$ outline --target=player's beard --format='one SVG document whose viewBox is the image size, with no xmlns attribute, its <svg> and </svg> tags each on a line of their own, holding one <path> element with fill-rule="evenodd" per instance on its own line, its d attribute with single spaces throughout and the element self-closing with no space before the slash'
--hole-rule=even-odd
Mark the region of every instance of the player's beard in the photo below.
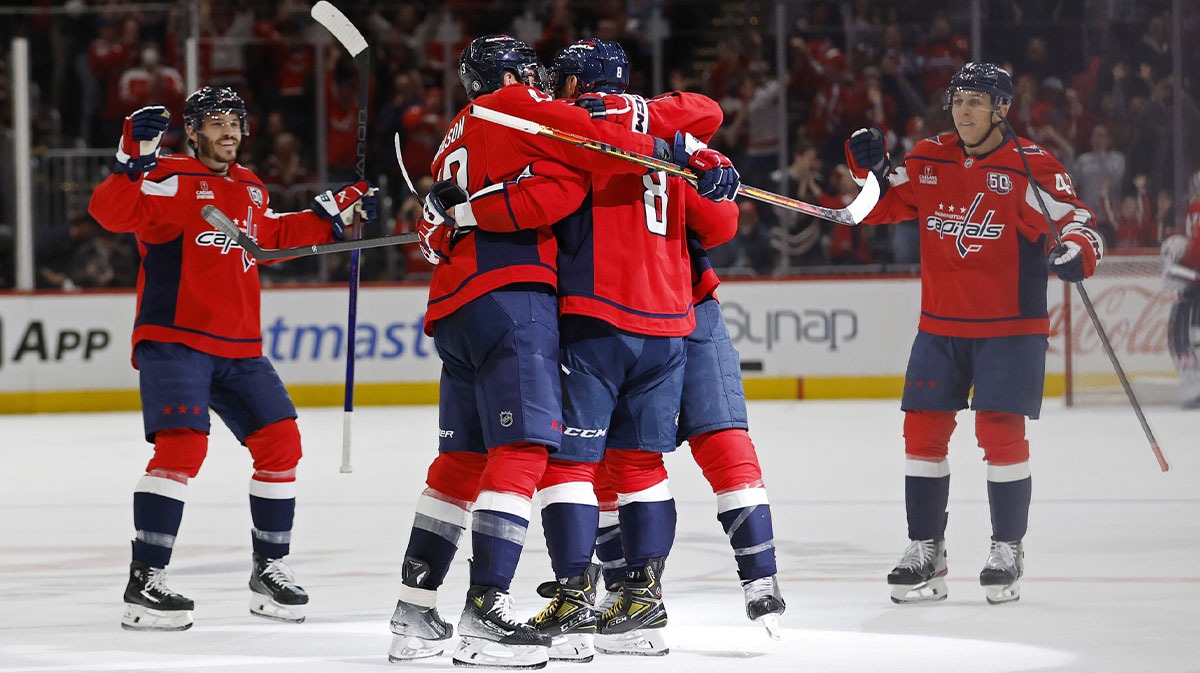
<svg viewBox="0 0 1200 673">
<path fill-rule="evenodd" d="M 236 144 L 231 148 L 224 147 L 217 144 L 218 142 L 227 139 L 224 137 L 214 140 L 203 134 L 197 134 L 198 147 L 197 154 L 201 157 L 205 157 L 216 163 L 226 164 L 226 168 L 235 161 L 238 155 L 242 141 L 240 137 Z"/>
</svg>

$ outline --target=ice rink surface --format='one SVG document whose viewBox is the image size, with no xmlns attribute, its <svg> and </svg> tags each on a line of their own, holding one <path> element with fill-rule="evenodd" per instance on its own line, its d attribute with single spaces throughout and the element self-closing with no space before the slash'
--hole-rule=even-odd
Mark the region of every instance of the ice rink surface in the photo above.
<svg viewBox="0 0 1200 673">
<path fill-rule="evenodd" d="M 975 446 L 972 414 L 962 413 L 951 446 L 948 600 L 931 606 L 893 606 L 884 578 L 905 547 L 901 412 L 894 401 L 752 402 L 751 422 L 773 508 L 781 585 L 788 603 L 780 643 L 746 619 L 729 547 L 715 517 L 714 499 L 685 448 L 667 459 L 679 512 L 678 536 L 664 574 L 671 652 L 667 658 L 599 657 L 590 665 L 550 664 L 546 671 L 795 671 L 828 673 L 1077 671 L 1091 673 L 1200 671 L 1200 413 L 1153 407 L 1147 413 L 1173 468 L 1160 473 L 1131 409 L 1123 406 L 1070 411 L 1051 399 L 1041 420 L 1029 423 L 1034 492 L 1021 601 L 989 607 L 976 580 L 988 551 L 989 528 L 981 450 Z M 312 598 L 304 625 L 278 624 L 249 615 L 250 524 L 247 500 L 250 457 L 222 425 L 214 428 L 206 464 L 191 489 L 171 568 L 170 587 L 196 600 L 195 627 L 183 633 L 134 633 L 118 626 L 132 532 L 131 492 L 151 453 L 136 413 L 0 416 L 3 456 L 0 490 L 0 671 L 180 671 L 238 673 L 452 669 L 449 655 L 413 665 L 388 664 L 389 627 L 414 502 L 435 449 L 437 409 L 429 407 L 362 408 L 354 413 L 354 473 L 340 475 L 341 409 L 301 409 L 300 423 L 305 445 L 291 563 Z M 545 605 L 533 589 L 551 575 L 536 517 L 513 589 L 519 612 L 531 615 Z M 464 593 L 467 553 L 462 550 L 439 597 L 441 614 L 456 623 Z"/>
</svg>

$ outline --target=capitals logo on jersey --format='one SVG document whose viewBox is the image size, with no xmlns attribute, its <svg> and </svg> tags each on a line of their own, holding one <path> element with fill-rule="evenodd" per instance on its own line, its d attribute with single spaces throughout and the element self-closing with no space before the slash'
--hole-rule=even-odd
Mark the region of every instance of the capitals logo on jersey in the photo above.
<svg viewBox="0 0 1200 673">
<path fill-rule="evenodd" d="M 1004 231 L 1004 224 L 991 222 L 996 212 L 989 209 L 980 222 L 972 221 L 984 196 L 983 192 L 977 193 L 970 207 L 939 204 L 935 215 L 927 217 L 926 228 L 939 234 L 939 239 L 943 239 L 948 235 L 953 236 L 958 254 L 965 259 L 969 253 L 982 250 L 982 243 L 968 243 L 965 239 L 984 240 L 998 240 Z"/>
</svg>

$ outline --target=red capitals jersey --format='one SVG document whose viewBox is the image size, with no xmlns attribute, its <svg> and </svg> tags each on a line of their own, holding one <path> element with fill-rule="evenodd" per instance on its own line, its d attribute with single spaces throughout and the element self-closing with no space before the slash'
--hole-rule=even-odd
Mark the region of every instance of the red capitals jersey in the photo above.
<svg viewBox="0 0 1200 673">
<path fill-rule="evenodd" d="M 509 129 L 469 115 L 470 104 L 454 118 L 436 154 L 431 169 L 436 179 L 453 179 L 471 195 L 469 208 L 458 207 L 458 225 L 477 227 L 456 243 L 447 259 L 434 268 L 424 330 L 431 335 L 433 323 L 479 296 L 508 284 L 533 282 L 557 288 L 556 243 L 549 226 L 576 210 L 586 197 L 591 174 L 643 173 L 644 167 L 558 141 Z M 604 122 L 593 122 L 588 112 L 565 101 L 553 101 L 534 88 L 513 84 L 477 98 L 471 103 L 643 154 L 653 154 L 653 139 Z"/>
<path fill-rule="evenodd" d="M 156 169 L 133 182 L 124 174 L 114 173 L 94 189 L 88 211 L 106 230 L 134 233 L 142 259 L 137 282 L 138 308 L 132 337 L 134 346 L 142 340 L 181 343 L 205 353 L 232 358 L 258 357 L 263 353 L 260 320 L 260 284 L 256 262 L 233 241 L 207 223 L 200 214 L 203 205 L 214 204 L 266 249 L 330 242 L 333 238 L 329 220 L 310 211 L 279 215 L 269 209 L 268 193 L 256 174 L 238 164 L 232 165 L 227 176 L 216 175 L 196 158 L 180 155 L 162 157 Z"/>
<path fill-rule="evenodd" d="M 1048 333 L 1047 296 L 1049 229 L 1011 137 L 988 155 L 973 157 L 965 153 L 956 133 L 949 133 L 919 141 L 890 180 L 891 186 L 866 220 L 869 225 L 916 219 L 921 223 L 922 310 L 918 329 L 932 334 L 963 337 L 991 337 Z M 1045 204 L 1063 236 L 1077 233 L 1092 244 L 1098 260 L 1102 253 L 1102 240 L 1093 226 L 1093 213 L 1078 200 L 1067 172 L 1048 152 L 1027 140 L 1020 139 Z"/>
<path fill-rule="evenodd" d="M 594 176 L 590 198 L 580 210 L 554 227 L 559 243 L 559 297 L 560 313 L 592 316 L 628 332 L 652 336 L 685 336 L 694 330 L 691 268 L 686 227 L 690 227 L 703 247 L 727 242 L 736 231 L 736 205 L 731 202 L 718 204 L 705 201 L 685 181 L 658 172 L 635 175 Z M 635 131 L 671 138 L 677 129 L 708 138 L 719 126 L 723 117 L 719 105 L 702 95 L 677 92 L 648 100 L 633 95 L 620 95 L 629 104 L 630 113 L 619 115 L 620 122 Z"/>
</svg>

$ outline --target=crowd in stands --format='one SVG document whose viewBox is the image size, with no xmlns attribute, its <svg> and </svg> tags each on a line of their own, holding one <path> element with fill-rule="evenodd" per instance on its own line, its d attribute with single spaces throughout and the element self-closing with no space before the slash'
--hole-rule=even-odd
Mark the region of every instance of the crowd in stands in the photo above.
<svg viewBox="0 0 1200 673">
<path fill-rule="evenodd" d="M 656 33 L 663 35 L 665 87 L 703 92 L 721 103 L 726 121 L 711 143 L 733 159 L 746 183 L 831 207 L 844 207 L 858 190 L 844 165 L 843 142 L 858 127 L 877 126 L 886 133 L 894 164 L 921 138 L 953 129 L 943 106 L 945 83 L 972 53 L 968 2 L 785 2 L 785 64 L 777 63 L 775 3 L 707 0 L 451 0 L 442 2 L 338 3 L 364 31 L 372 48 L 368 177 L 385 178 L 388 220 L 368 235 L 407 229 L 419 212 L 393 161 L 393 136 L 398 133 L 408 173 L 423 178 L 450 117 L 466 102 L 454 68 L 461 49 L 477 34 L 504 30 L 534 46 L 545 64 L 575 39 L 592 36 L 622 42 L 634 67 L 630 91 L 649 96 Z M 1173 151 L 1182 146 L 1190 171 L 1200 166 L 1200 141 L 1172 135 L 1173 60 L 1169 1 L 1011 0 L 983 3 L 982 57 L 1006 65 L 1014 75 L 1015 95 L 1009 117 L 1019 134 L 1045 146 L 1068 167 L 1082 200 L 1094 210 L 1112 247 L 1155 247 L 1182 219 L 1189 195 L 1174 193 Z M 254 113 L 240 159 L 267 182 L 277 211 L 305 208 L 314 191 L 355 177 L 358 76 L 353 62 L 308 15 L 309 3 L 199 0 L 200 83 L 233 86 Z M 165 147 L 186 151 L 182 122 L 184 39 L 190 32 L 187 6 L 171 10 L 25 14 L 0 29 L 0 38 L 27 35 L 32 43 L 36 147 L 105 148 L 116 143 L 124 115 L 151 102 L 168 105 L 173 119 Z M 738 237 L 710 253 L 716 266 L 736 274 L 772 275 L 919 263 L 916 223 L 846 229 L 742 198 Z M 37 276 L 39 287 L 106 287 L 130 285 L 136 276 L 136 253 L 123 238 L 112 240 L 81 214 L 38 225 Z M 388 263 L 367 262 L 364 281 L 427 277 L 429 269 L 414 251 L 399 248 Z M 326 262 L 297 260 L 272 273 L 268 281 L 334 279 L 345 271 L 337 255 Z M 1200 75 L 1200 51 L 1181 54 L 1185 79 L 1184 128 L 1200 128 L 1193 79 Z M 1184 3 L 1184 45 L 1200 39 L 1200 5 Z M 8 80 L 0 82 L 0 131 L 11 127 Z M 78 5 L 99 11 L 114 3 L 83 0 Z M 317 131 L 318 109 L 326 115 L 323 133 Z M 10 239 L 0 228 L 0 257 Z M 786 142 L 789 158 L 781 164 L 779 149 Z"/>
</svg>

